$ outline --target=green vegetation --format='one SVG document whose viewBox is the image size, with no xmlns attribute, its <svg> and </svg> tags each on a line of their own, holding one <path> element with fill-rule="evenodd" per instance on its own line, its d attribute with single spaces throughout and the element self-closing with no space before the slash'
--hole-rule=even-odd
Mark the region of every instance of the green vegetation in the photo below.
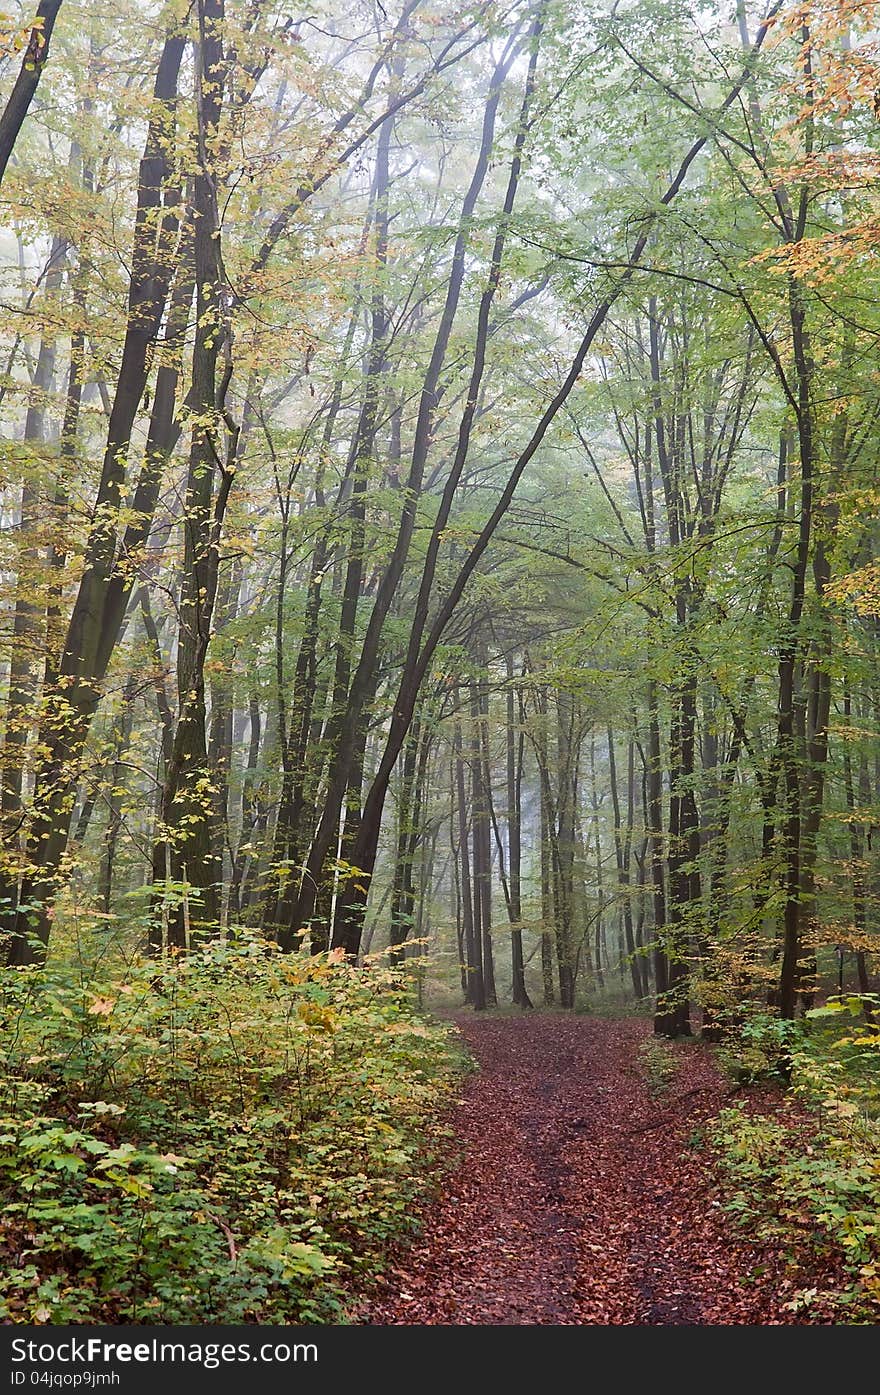
<svg viewBox="0 0 880 1395">
<path fill-rule="evenodd" d="M 415 1016 L 404 977 L 384 967 L 356 970 L 335 956 L 284 957 L 246 936 L 159 963 L 135 959 L 124 965 L 107 950 L 19 974 L 6 984 L 0 1031 L 5 1076 L 0 1097 L 0 1184 L 3 1210 L 2 1317 L 15 1322 L 281 1323 L 338 1321 L 343 1286 L 380 1265 L 384 1244 L 409 1228 L 413 1200 L 429 1186 L 425 1155 L 443 1138 L 438 1118 L 461 1063 L 453 1032 Z"/>
<path fill-rule="evenodd" d="M 880 1032 L 861 1014 L 877 1000 L 841 996 L 810 1012 L 804 1025 L 793 1029 L 788 1039 L 793 1094 L 806 1111 L 761 1115 L 743 1101 L 720 1114 L 711 1134 L 727 1184 L 732 1190 L 730 1210 L 744 1225 L 777 1239 L 795 1267 L 812 1258 L 838 1264 L 844 1279 L 830 1290 L 844 1321 L 876 1322 L 880 1313 Z M 821 1294 L 814 1288 L 801 1288 L 791 1302 L 795 1309 L 806 1308 Z M 746 1042 L 744 1057 L 748 1071 L 756 1071 L 756 1047 Z"/>
<path fill-rule="evenodd" d="M 661 1039 L 654 1037 L 644 1042 L 639 1050 L 640 1064 L 644 1073 L 649 1093 L 655 1097 L 665 1094 L 669 1088 L 675 1073 L 675 1060 L 670 1046 Z"/>
</svg>

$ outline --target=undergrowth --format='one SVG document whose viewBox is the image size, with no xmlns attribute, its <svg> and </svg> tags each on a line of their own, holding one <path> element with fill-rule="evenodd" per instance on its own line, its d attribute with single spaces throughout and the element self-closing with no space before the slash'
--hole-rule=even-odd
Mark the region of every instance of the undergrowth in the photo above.
<svg viewBox="0 0 880 1395">
<path fill-rule="evenodd" d="M 807 1014 L 804 1024 L 785 1024 L 786 1073 L 790 1072 L 792 1092 L 803 1108 L 799 1113 L 765 1115 L 752 1113 L 746 1100 L 719 1113 L 711 1136 L 732 1195 L 728 1208 L 749 1230 L 782 1246 L 795 1268 L 810 1254 L 842 1277 L 833 1289 L 801 1288 L 788 1305 L 795 1311 L 830 1302 L 845 1315 L 844 1321 L 874 1323 L 880 1319 L 880 1032 L 864 1014 L 864 998 L 837 998 Z M 753 1023 L 744 1043 L 744 1067 L 751 1081 L 759 1079 L 760 1058 L 765 1059 L 767 1078 L 777 1070 L 778 1025 L 766 1018 L 768 1037 L 758 1045 L 762 1023 Z"/>
<path fill-rule="evenodd" d="M 644 1075 L 647 1090 L 652 1097 L 656 1098 L 666 1093 L 671 1085 L 676 1069 L 676 1061 L 668 1043 L 656 1037 L 649 1037 L 640 1045 L 638 1053 L 640 1067 Z"/>
<path fill-rule="evenodd" d="M 381 1266 L 383 1247 L 412 1226 L 413 1202 L 424 1192 L 444 1136 L 438 1120 L 463 1062 L 454 1032 L 414 1013 L 404 977 L 386 967 L 354 968 L 336 955 L 282 957 L 254 938 L 243 937 L 164 962 L 135 960 L 122 969 L 104 956 L 6 974 L 0 1020 L 3 1073 L 0 1089 L 0 1320 L 25 1323 L 299 1323 L 340 1321 L 344 1285 Z"/>
</svg>

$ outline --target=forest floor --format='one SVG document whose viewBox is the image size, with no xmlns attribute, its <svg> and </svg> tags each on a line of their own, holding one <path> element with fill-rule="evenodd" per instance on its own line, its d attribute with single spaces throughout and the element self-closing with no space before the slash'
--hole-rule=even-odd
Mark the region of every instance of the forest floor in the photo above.
<svg viewBox="0 0 880 1395">
<path fill-rule="evenodd" d="M 648 1022 L 533 1013 L 515 1016 L 455 1018 L 479 1069 L 466 1081 L 452 1121 L 460 1152 L 437 1200 L 428 1208 L 419 1240 L 394 1256 L 380 1284 L 350 1315 L 356 1323 L 380 1325 L 732 1325 L 821 1324 L 835 1319 L 812 1309 L 809 1316 L 785 1306 L 806 1276 L 792 1280 L 778 1246 L 762 1245 L 737 1228 L 726 1211 L 703 1132 L 711 1117 L 731 1101 L 732 1090 L 705 1045 L 687 1042 L 653 1048 Z M 760 1109 L 779 1107 L 766 1098 L 756 1101 Z"/>
</svg>

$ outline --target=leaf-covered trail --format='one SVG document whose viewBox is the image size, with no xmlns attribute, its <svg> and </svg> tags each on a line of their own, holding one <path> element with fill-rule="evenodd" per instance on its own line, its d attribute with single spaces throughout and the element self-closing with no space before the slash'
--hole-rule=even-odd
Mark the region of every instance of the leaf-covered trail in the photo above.
<svg viewBox="0 0 880 1395">
<path fill-rule="evenodd" d="M 650 1034 L 647 1023 L 530 1013 L 517 1017 L 457 1019 L 480 1070 L 466 1081 L 454 1120 L 462 1156 L 427 1215 L 421 1239 L 395 1261 L 381 1288 L 354 1317 L 369 1324 L 508 1324 L 601 1325 L 770 1324 L 798 1322 L 782 1305 L 790 1293 L 773 1255 L 761 1254 L 734 1233 L 721 1207 L 705 1153 L 699 1147 L 699 1127 L 726 1102 L 727 1087 L 704 1049 L 690 1044 L 673 1047 L 676 1068 L 663 1088 L 650 1088 L 639 1050 Z M 760 1264 L 765 1272 L 757 1284 L 747 1277 Z"/>
</svg>

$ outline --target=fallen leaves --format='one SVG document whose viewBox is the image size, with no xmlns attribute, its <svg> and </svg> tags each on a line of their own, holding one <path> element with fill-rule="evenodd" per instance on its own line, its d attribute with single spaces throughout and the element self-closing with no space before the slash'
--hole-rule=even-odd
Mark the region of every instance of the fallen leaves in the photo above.
<svg viewBox="0 0 880 1395">
<path fill-rule="evenodd" d="M 651 1033 L 645 1021 L 602 1021 L 562 1015 L 530 1014 L 519 1017 L 461 1017 L 458 1024 L 481 1069 L 470 1079 L 452 1120 L 461 1152 L 437 1202 L 426 1212 L 421 1239 L 395 1259 L 380 1287 L 352 1309 L 354 1321 L 382 1325 L 773 1325 L 829 1321 L 818 1312 L 792 1311 L 783 1256 L 736 1232 L 724 1209 L 711 1157 L 702 1145 L 703 1126 L 726 1101 L 730 1091 L 704 1045 L 683 1042 L 672 1047 L 675 1069 L 661 1100 L 652 1097 L 639 1064 L 639 1050 Z"/>
</svg>

